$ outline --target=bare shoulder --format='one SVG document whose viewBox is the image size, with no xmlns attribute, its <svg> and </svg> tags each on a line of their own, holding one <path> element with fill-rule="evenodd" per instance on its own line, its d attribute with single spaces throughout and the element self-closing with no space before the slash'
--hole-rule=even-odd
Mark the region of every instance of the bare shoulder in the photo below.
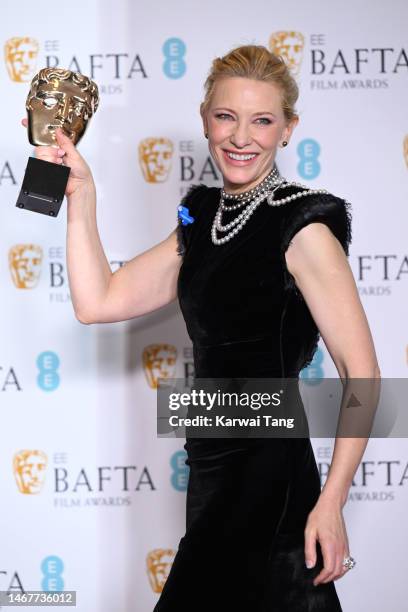
<svg viewBox="0 0 408 612">
<path fill-rule="evenodd" d="M 348 267 L 347 257 L 343 247 L 339 240 L 329 227 L 329 226 L 319 221 L 315 221 L 303 227 L 293 236 L 285 253 L 285 258 L 288 270 L 291 274 L 295 276 L 302 270 L 308 270 L 317 273 L 319 270 L 329 272 L 338 267 L 347 264 Z"/>
<path fill-rule="evenodd" d="M 281 251 L 284 261 L 285 287 L 294 289 L 302 287 L 314 277 L 321 283 L 324 279 L 342 271 L 350 279 L 350 267 L 347 260 L 352 239 L 352 223 L 351 204 L 346 200 L 324 190 L 314 190 L 306 189 L 295 191 L 289 197 L 290 202 L 285 205 L 285 213 L 282 225 L 281 244 Z"/>
</svg>

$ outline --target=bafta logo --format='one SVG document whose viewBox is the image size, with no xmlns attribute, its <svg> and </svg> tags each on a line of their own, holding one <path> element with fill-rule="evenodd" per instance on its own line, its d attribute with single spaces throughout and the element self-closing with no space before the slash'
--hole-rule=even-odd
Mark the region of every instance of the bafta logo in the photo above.
<svg viewBox="0 0 408 612">
<path fill-rule="evenodd" d="M 15 286 L 19 289 L 31 289 L 37 286 L 40 274 L 43 256 L 42 249 L 39 245 L 31 244 L 18 244 L 10 248 L 9 253 L 9 267 L 11 276 Z"/>
<path fill-rule="evenodd" d="M 149 386 L 154 389 L 158 389 L 158 379 L 161 378 L 166 379 L 174 377 L 175 367 L 177 356 L 177 350 L 175 346 L 168 344 L 151 344 L 144 348 L 142 357 L 144 370 Z"/>
<path fill-rule="evenodd" d="M 269 41 L 269 47 L 271 51 L 277 55 L 281 56 L 291 71 L 293 75 L 298 75 L 300 70 L 303 56 L 304 44 L 304 37 L 302 33 L 294 31 L 279 31 L 271 34 Z"/>
<path fill-rule="evenodd" d="M 38 43 L 34 38 L 28 37 L 14 37 L 6 41 L 4 47 L 5 61 L 9 76 L 12 81 L 19 82 L 29 82 L 35 70 L 39 47 Z"/>
<path fill-rule="evenodd" d="M 175 555 L 175 551 L 171 549 L 156 549 L 149 552 L 146 559 L 147 570 L 149 581 L 153 591 L 156 593 L 161 593 L 170 571 Z"/>
<path fill-rule="evenodd" d="M 172 141 L 166 138 L 146 138 L 139 143 L 139 161 L 144 178 L 149 183 L 160 183 L 166 181 L 170 172 L 173 153 L 173 145 Z"/>
<path fill-rule="evenodd" d="M 19 491 L 24 494 L 36 494 L 40 492 L 44 483 L 47 464 L 47 456 L 43 451 L 37 450 L 21 450 L 14 455 L 13 462 L 13 469 Z"/>
<path fill-rule="evenodd" d="M 408 134 L 404 137 L 403 144 L 403 151 L 404 159 L 407 167 L 408 169 Z"/>
</svg>

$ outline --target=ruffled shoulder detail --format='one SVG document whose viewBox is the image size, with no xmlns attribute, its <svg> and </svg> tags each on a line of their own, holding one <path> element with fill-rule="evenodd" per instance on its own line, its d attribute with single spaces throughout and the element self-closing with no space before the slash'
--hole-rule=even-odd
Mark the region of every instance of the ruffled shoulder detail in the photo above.
<svg viewBox="0 0 408 612">
<path fill-rule="evenodd" d="M 342 198 L 333 195 L 329 193 L 309 194 L 291 202 L 290 211 L 283 224 L 282 230 L 281 251 L 286 270 L 286 261 L 284 255 L 289 246 L 291 241 L 296 233 L 305 226 L 313 222 L 318 222 L 326 224 L 340 242 L 346 255 L 349 256 L 349 249 L 352 239 L 352 209 L 351 204 Z M 294 282 L 293 278 L 287 270 L 287 279 L 286 286 L 294 287 Z"/>
<path fill-rule="evenodd" d="M 294 235 L 301 229 L 310 223 L 315 222 L 325 223 L 332 231 L 341 244 L 347 256 L 349 255 L 349 249 L 352 239 L 352 211 L 351 204 L 345 200 L 330 194 L 313 194 L 309 195 L 305 194 L 303 198 L 301 198 L 294 203 L 284 225 L 282 239 L 282 250 L 286 251 Z"/>
<path fill-rule="evenodd" d="M 189 215 L 194 218 L 194 222 L 183 225 L 180 217 L 178 214 L 176 231 L 177 243 L 177 254 L 183 258 L 192 234 L 194 224 L 199 213 L 201 203 L 203 195 L 207 192 L 209 188 L 201 183 L 197 185 L 191 185 L 188 191 L 181 200 L 178 205 L 188 207 Z"/>
</svg>

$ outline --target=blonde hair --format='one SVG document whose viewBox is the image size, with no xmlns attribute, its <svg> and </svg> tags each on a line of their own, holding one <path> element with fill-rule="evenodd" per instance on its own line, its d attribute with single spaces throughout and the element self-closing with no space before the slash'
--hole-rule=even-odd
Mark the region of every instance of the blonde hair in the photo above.
<svg viewBox="0 0 408 612">
<path fill-rule="evenodd" d="M 266 47 L 259 45 L 248 45 L 235 48 L 225 55 L 214 59 L 208 76 L 204 84 L 205 96 L 200 108 L 201 115 L 206 112 L 217 80 L 227 77 L 242 77 L 265 82 L 275 83 L 279 88 L 281 92 L 283 113 L 288 122 L 298 116 L 294 107 L 298 98 L 299 92 L 297 84 L 290 72 L 282 57 L 270 52 Z"/>
</svg>

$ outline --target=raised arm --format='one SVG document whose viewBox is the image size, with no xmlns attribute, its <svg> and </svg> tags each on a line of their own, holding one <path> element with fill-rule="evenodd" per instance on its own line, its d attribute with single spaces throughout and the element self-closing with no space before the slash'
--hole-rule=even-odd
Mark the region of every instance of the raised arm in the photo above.
<svg viewBox="0 0 408 612">
<path fill-rule="evenodd" d="M 73 306 L 77 319 L 84 324 L 122 321 L 142 315 L 164 306 L 174 300 L 177 294 L 177 281 L 181 260 L 177 252 L 176 230 L 172 231 L 166 239 L 135 257 L 113 274 L 101 243 L 97 226 L 96 211 L 96 193 L 92 174 L 87 164 L 68 137 L 60 129 L 56 131 L 59 148 L 41 146 L 36 148 L 36 157 L 55 163 L 62 163 L 62 158 L 71 171 L 66 191 L 68 203 L 67 244 L 67 258 L 68 276 Z"/>
</svg>

